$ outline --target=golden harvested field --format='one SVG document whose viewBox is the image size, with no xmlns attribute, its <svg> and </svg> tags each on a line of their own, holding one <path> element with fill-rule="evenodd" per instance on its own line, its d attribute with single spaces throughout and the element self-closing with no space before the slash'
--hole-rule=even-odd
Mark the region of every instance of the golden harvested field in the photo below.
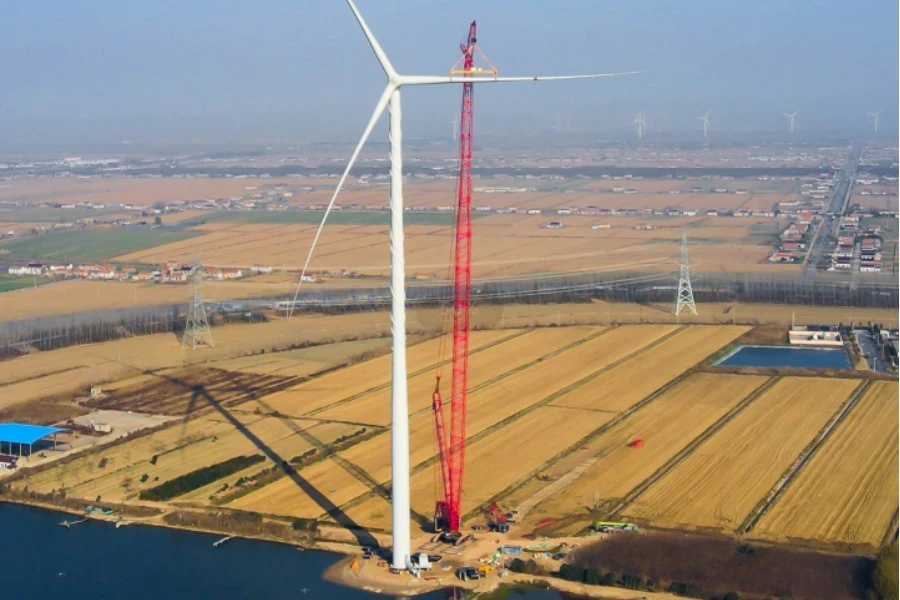
<svg viewBox="0 0 900 600">
<path fill-rule="evenodd" d="M 599 410 L 616 413 L 626 409 L 746 332 L 750 328 L 725 326 L 698 326 L 686 328 L 652 348 L 620 364 L 600 376 L 588 386 L 554 400 L 552 405 L 564 407 Z"/>
<path fill-rule="evenodd" d="M 677 456 L 680 460 L 621 511 L 621 517 L 660 527 L 734 532 L 855 389 L 860 379 L 783 377 L 682 458 L 679 453 L 770 378 L 700 372 L 686 376 L 602 433 L 597 431 L 748 330 L 747 326 L 648 324 L 473 332 L 467 434 L 469 440 L 463 511 L 473 523 L 483 520 L 474 508 L 496 498 L 509 507 L 520 506 L 549 485 L 533 476 L 541 471 L 557 479 L 584 464 L 584 474 L 528 511 L 526 524 L 549 516 L 560 522 L 560 532 L 581 529 L 593 517 L 587 509 L 597 490 L 603 508 L 610 511 Z M 65 489 L 69 498 L 134 502 L 142 490 L 237 455 L 266 454 L 266 461 L 174 498 L 169 504 L 218 505 L 267 514 L 344 521 L 341 511 L 359 525 L 389 530 L 390 509 L 383 496 L 390 483 L 390 432 L 386 430 L 390 357 L 384 354 L 291 387 L 201 414 L 114 447 L 100 447 L 13 484 L 41 492 Z M 788 487 L 750 536 L 775 541 L 878 543 L 896 509 L 897 421 L 891 415 L 897 383 L 877 381 Z M 410 456 L 415 532 L 432 513 L 437 489 L 433 416 L 429 410 L 439 339 L 430 339 L 409 347 L 410 376 Z M 371 340 L 245 357 L 211 356 L 210 367 L 266 377 L 284 373 L 293 360 L 301 370 L 336 364 L 384 346 Z M 236 480 L 261 474 L 263 470 L 355 433 L 369 438 L 342 443 L 340 452 L 232 497 Z M 21 357 L 38 381 L 87 367 L 65 350 Z M 599 303 L 579 306 L 510 307 L 509 319 L 534 318 L 579 319 L 579 311 L 612 311 Z M 142 359 L 139 367 L 168 374 L 186 367 L 163 363 L 164 346 Z M 141 374 L 108 386 L 116 394 L 155 381 L 156 375 Z M 16 385 L 29 382 L 4 370 L 0 384 Z M 61 358 L 55 372 L 46 361 L 55 354 Z M 645 442 L 639 450 L 626 445 L 637 437 Z"/>
<path fill-rule="evenodd" d="M 97 479 L 108 478 L 110 474 L 124 469 L 130 476 L 135 465 L 148 460 L 154 455 L 162 457 L 168 453 L 174 453 L 175 457 L 171 459 L 172 464 L 177 463 L 179 459 L 187 459 L 189 454 L 187 447 L 194 444 L 213 444 L 209 441 L 215 435 L 223 435 L 234 428 L 217 420 L 201 419 L 190 420 L 186 426 L 179 422 L 162 430 L 139 438 L 127 444 L 109 448 L 104 448 L 88 455 L 82 455 L 69 463 L 23 479 L 19 483 L 33 490 L 41 492 L 64 488 L 70 489 L 80 485 L 87 485 Z M 107 466 L 101 469 L 98 464 L 102 458 L 107 458 Z M 216 447 L 226 449 L 224 445 Z"/>
<path fill-rule="evenodd" d="M 302 342 L 325 342 L 363 335 L 372 336 L 388 332 L 388 314 L 384 313 L 373 323 L 373 315 L 355 314 L 328 316 L 300 316 L 289 321 L 273 321 L 268 323 L 231 325 L 214 328 L 213 335 L 216 346 L 191 352 L 181 347 L 180 339 L 172 334 L 149 335 L 26 355 L 5 361 L 0 373 L 0 409 L 56 394 L 85 394 L 90 386 L 137 375 L 144 370 L 155 370 L 241 356 L 261 350 L 271 350 Z"/>
<path fill-rule="evenodd" d="M 227 505 L 234 508 L 257 512 L 300 517 L 317 517 L 335 507 L 369 490 L 368 486 L 360 481 L 331 459 L 327 459 L 300 470 L 295 477 L 285 477 L 233 501 Z"/>
<path fill-rule="evenodd" d="M 738 527 L 858 385 L 859 380 L 815 378 L 784 378 L 752 403 L 623 511 L 624 516 L 662 527 L 679 528 L 708 528 L 732 532 Z"/>
<path fill-rule="evenodd" d="M 469 368 L 468 389 L 483 385 L 504 374 L 512 372 L 529 362 L 553 352 L 599 331 L 599 329 L 577 327 L 533 330 L 515 338 L 471 355 L 468 361 Z M 383 389 L 369 394 L 352 402 L 316 414 L 316 418 L 358 422 L 376 425 L 390 425 L 390 389 Z M 431 407 L 435 381 L 435 373 L 430 371 L 409 379 L 408 390 L 409 411 L 413 414 Z M 449 364 L 442 369 L 444 380 L 442 390 L 443 397 L 449 400 L 451 370 Z M 450 348 L 447 352 L 450 359 Z"/>
<path fill-rule="evenodd" d="M 367 394 L 373 387 L 389 384 L 391 372 L 391 355 L 385 355 L 380 357 L 333 372 L 311 381 L 268 396 L 265 401 L 272 409 L 289 416 L 300 416 L 322 409 L 352 396 Z M 437 364 L 439 346 L 443 342 L 437 338 L 410 347 L 407 353 L 407 367 L 410 374 Z M 470 337 L 470 351 L 477 351 L 480 347 L 496 343 L 524 332 L 502 331 L 473 331 Z"/>
<path fill-rule="evenodd" d="M 468 399 L 467 436 L 474 436 L 503 420 L 539 402 L 560 389 L 604 367 L 627 353 L 650 343 L 675 328 L 667 326 L 641 326 L 613 329 L 554 356 L 546 358 L 536 365 L 481 389 L 471 392 Z M 387 481 L 390 476 L 389 452 L 390 435 L 383 434 L 340 453 L 348 460 L 362 468 L 378 481 Z M 429 411 L 410 418 L 410 465 L 415 466 L 435 456 L 433 416 Z M 586 338 L 589 332 L 570 331 L 570 341 Z M 626 340 L 634 346 L 626 346 Z"/>
<path fill-rule="evenodd" d="M 462 512 L 467 513 L 571 445 L 575 441 L 609 420 L 612 415 L 587 411 L 579 411 L 548 407 L 541 407 L 504 427 L 494 431 L 466 448 L 467 467 Z M 435 499 L 434 474 L 429 468 L 411 477 L 412 510 L 428 515 L 433 514 Z M 389 512 L 379 519 L 380 502 L 369 500 L 350 513 L 351 518 L 358 519 L 361 524 L 376 527 L 386 527 L 389 523 Z M 510 457 L 515 457 L 515 468 L 511 468 Z"/>
<path fill-rule="evenodd" d="M 547 516 L 557 517 L 581 514 L 584 520 L 574 528 L 582 529 L 591 518 L 588 508 L 592 506 L 597 491 L 602 502 L 620 499 L 635 488 L 720 418 L 766 381 L 766 377 L 699 373 L 692 375 L 587 445 L 589 450 L 579 454 L 579 461 L 594 457 L 599 460 L 560 493 L 552 496 L 529 512 L 529 519 L 534 521 Z M 571 467 L 561 466 L 548 472 L 553 476 L 563 476 Z M 644 446 L 638 450 L 627 445 L 637 439 L 643 440 Z M 528 496 L 516 495 L 521 501 Z"/>
<path fill-rule="evenodd" d="M 218 463 L 239 455 L 265 454 L 248 435 L 223 418 L 210 417 L 192 420 L 185 425 L 179 422 L 163 430 L 121 446 L 105 449 L 62 466 L 23 480 L 22 484 L 35 491 L 46 492 L 64 487 L 71 496 L 92 499 L 99 495 L 108 502 L 135 499 L 140 491 L 208 465 Z M 244 415 L 238 419 L 252 436 L 282 459 L 288 461 L 313 447 L 297 430 L 302 430 L 325 444 L 330 444 L 339 436 L 351 433 L 358 428 L 344 424 L 320 424 L 316 422 Z M 189 495 L 175 500 L 206 500 L 210 492 L 200 497 L 196 490 Z M 257 471 L 274 466 L 268 456 L 266 461 L 248 469 Z M 99 468 L 99 460 L 107 458 L 106 467 Z M 140 479 L 146 473 L 149 481 L 141 484 Z M 234 474 L 228 481 L 236 481 L 241 474 Z M 153 455 L 158 456 L 156 464 L 150 464 Z"/>
<path fill-rule="evenodd" d="M 772 219 L 752 218 L 745 219 L 696 217 L 661 218 L 657 217 L 565 216 L 563 229 L 547 229 L 545 224 L 558 218 L 554 212 L 538 216 L 518 215 L 492 215 L 476 220 L 473 267 L 475 277 L 488 277 L 584 270 L 599 271 L 641 267 L 659 269 L 672 263 L 677 254 L 681 228 L 687 226 L 689 238 L 704 242 L 692 249 L 692 260 L 699 271 L 735 271 L 756 270 L 771 271 L 777 267 L 766 261 L 768 247 L 748 238 L 754 225 L 771 224 Z M 203 235 L 116 257 L 119 262 L 159 263 L 168 260 L 190 261 L 194 255 L 210 265 L 248 267 L 254 264 L 266 264 L 281 268 L 297 269 L 301 267 L 315 232 L 315 226 L 306 224 L 280 225 L 230 223 L 227 227 L 220 223 Z M 387 276 L 389 262 L 388 227 L 384 225 L 335 225 L 326 226 L 310 267 L 315 272 L 350 270 L 375 276 Z M 449 260 L 451 228 L 445 225 L 411 225 L 405 229 L 408 272 L 444 276 Z M 656 230 L 634 230 L 638 224 L 653 224 Z M 612 229 L 591 229 L 591 225 L 609 223 Z"/>
<path fill-rule="evenodd" d="M 11 321 L 57 315 L 108 310 L 137 308 L 147 306 L 178 304 L 187 304 L 191 291 L 189 286 L 172 284 L 151 284 L 139 282 L 100 281 L 92 280 L 68 280 L 34 288 L 26 288 L 12 292 L 0 293 L 0 312 L 5 320 Z M 266 283 L 256 284 L 252 278 L 244 281 L 222 282 L 205 282 L 203 290 L 206 301 L 219 301 L 260 297 L 272 297 L 294 292 L 297 282 L 280 284 Z"/>
<path fill-rule="evenodd" d="M 308 376 L 354 360 L 361 356 L 384 353 L 390 350 L 391 341 L 389 337 L 343 342 L 294 350 L 222 360 L 209 363 L 210 367 L 232 371 L 283 376 Z M 417 337 L 408 340 L 410 344 L 417 343 Z"/>
<path fill-rule="evenodd" d="M 898 386 L 896 382 L 874 382 L 842 422 L 802 469 L 783 494 L 767 512 L 753 530 L 752 535 L 776 541 L 796 539 L 879 546 L 898 507 L 898 431 L 897 408 Z"/>
</svg>

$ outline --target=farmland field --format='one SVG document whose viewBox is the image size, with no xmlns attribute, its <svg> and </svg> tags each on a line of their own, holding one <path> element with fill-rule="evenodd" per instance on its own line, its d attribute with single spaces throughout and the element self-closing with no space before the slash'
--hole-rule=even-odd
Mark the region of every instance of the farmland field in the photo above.
<svg viewBox="0 0 900 600">
<path fill-rule="evenodd" d="M 838 378 L 720 374 L 692 368 L 749 330 L 749 326 L 653 324 L 589 325 L 472 331 L 467 426 L 466 480 L 462 506 L 465 524 L 481 524 L 480 508 L 495 498 L 506 506 L 529 508 L 519 533 L 546 517 L 559 521 L 554 532 L 575 534 L 595 518 L 629 519 L 656 527 L 734 533 L 862 381 L 850 372 Z M 64 489 L 69 499 L 136 502 L 141 491 L 238 456 L 263 455 L 265 460 L 175 497 L 169 503 L 182 509 L 217 511 L 219 506 L 277 516 L 317 518 L 331 525 L 354 524 L 379 530 L 390 530 L 389 356 L 385 337 L 262 353 L 253 350 L 346 332 L 352 337 L 387 324 L 380 314 L 320 317 L 216 328 L 217 346 L 196 354 L 182 351 L 175 336 L 150 336 L 24 356 L 8 361 L 17 368 L 0 370 L 0 388 L 11 411 L 47 394 L 86 412 L 91 405 L 176 415 L 169 425 L 114 446 L 98 446 L 14 482 L 14 489 L 47 493 Z M 897 422 L 890 414 L 896 383 L 875 382 L 747 536 L 777 542 L 878 544 L 895 511 Z M 414 533 L 425 533 L 435 504 L 437 466 L 431 398 L 442 339 L 418 335 L 409 346 L 410 466 Z M 579 320 L 580 311 L 608 314 L 616 307 L 597 305 L 517 306 L 498 316 L 519 326 L 524 318 L 547 325 Z M 84 395 L 92 376 L 113 379 L 103 385 L 107 397 L 72 403 L 65 386 L 74 381 Z M 550 495 L 539 493 L 582 465 L 581 474 Z M 410 322 L 433 322 L 436 316 L 421 308 Z M 449 366 L 444 366 L 443 398 L 449 400 Z M 197 389 L 218 400 L 212 408 Z M 295 470 L 282 468 L 294 458 Z"/>
<path fill-rule="evenodd" d="M 493 380 L 524 365 L 600 331 L 587 328 L 565 328 L 532 331 L 508 341 L 471 355 L 469 359 L 469 389 L 476 389 L 489 383 Z M 375 425 L 388 425 L 390 421 L 390 390 L 386 389 L 365 396 L 354 401 L 316 414 L 317 418 L 340 420 L 358 420 Z M 409 404 L 411 415 L 432 406 L 432 395 L 435 385 L 435 373 L 430 371 L 409 379 Z M 573 351 L 565 352 L 559 356 L 577 355 L 581 347 L 576 347 Z M 443 394 L 449 398 L 448 383 L 444 383 Z M 449 377 L 449 366 L 444 369 Z"/>
<path fill-rule="evenodd" d="M 269 396 L 265 400 L 271 408 L 283 414 L 295 416 L 311 414 L 347 399 L 367 394 L 374 388 L 381 386 L 387 387 L 390 380 L 391 355 L 386 355 L 323 376 L 314 380 Z M 438 361 L 438 349 L 443 342 L 437 338 L 408 348 L 407 371 L 412 374 L 424 369 L 430 369 Z M 477 351 L 480 347 L 499 342 L 507 338 L 511 338 L 521 332 L 501 331 L 472 332 L 470 342 L 472 351 Z"/>
<path fill-rule="evenodd" d="M 778 541 L 796 539 L 871 545 L 877 547 L 881 542 L 898 507 L 898 454 L 897 383 L 875 382 L 804 468 L 783 494 L 762 518 L 752 533 L 757 536 Z"/>
<path fill-rule="evenodd" d="M 860 382 L 846 379 L 785 378 L 764 393 L 623 511 L 624 516 L 663 527 L 680 528 L 709 528 L 733 532 L 849 396 Z"/>
<path fill-rule="evenodd" d="M 491 215 L 479 219 L 474 225 L 478 241 L 474 245 L 473 267 L 476 278 L 585 270 L 594 271 L 643 268 L 659 270 L 673 263 L 677 255 L 681 228 L 686 228 L 690 240 L 694 241 L 691 260 L 699 271 L 727 270 L 752 271 L 774 269 L 765 260 L 769 247 L 751 236 L 752 227 L 770 223 L 771 219 L 694 218 L 581 216 L 567 217 L 563 229 L 549 229 L 545 227 L 554 215 Z M 211 265 L 249 267 L 248 256 L 253 256 L 253 264 L 259 262 L 282 268 L 300 268 L 315 232 L 315 224 L 311 219 L 307 225 L 251 224 L 236 220 L 231 224 L 219 222 L 197 226 L 198 237 L 123 254 L 115 258 L 118 262 L 157 263 L 167 260 L 189 261 L 194 256 Z M 388 227 L 357 219 L 345 220 L 326 226 L 310 267 L 315 273 L 345 269 L 374 276 L 385 276 L 388 272 Z M 447 222 L 433 222 L 440 214 L 410 214 L 431 220 L 420 223 L 411 219 L 406 226 L 408 269 L 414 273 L 443 276 L 448 263 L 451 228 Z M 370 213 L 336 213 L 344 217 L 364 217 Z M 609 223 L 610 229 L 591 229 L 597 223 Z M 634 229 L 639 225 L 653 225 L 654 229 Z"/>
<path fill-rule="evenodd" d="M 598 499 L 604 503 L 621 498 L 636 487 L 744 398 L 766 381 L 767 377 L 722 375 L 700 373 L 689 377 L 667 391 L 647 406 L 641 409 L 588 444 L 587 455 L 598 460 L 560 494 L 555 494 L 528 514 L 532 520 L 578 514 L 584 516 L 574 530 L 582 528 L 592 519 L 587 510 Z M 550 470 L 551 475 L 562 476 L 570 467 Z M 639 450 L 628 446 L 635 440 L 641 440 L 643 444 Z"/>
<path fill-rule="evenodd" d="M 119 255 L 175 242 L 197 236 L 198 232 L 161 228 L 151 229 L 89 231 L 91 230 L 54 232 L 41 235 L 0 242 L 0 251 L 6 259 L 59 261 L 63 262 L 96 261 L 104 260 Z"/>
<path fill-rule="evenodd" d="M 466 484 L 461 513 L 465 514 L 488 500 L 499 492 L 567 447 L 573 442 L 610 419 L 613 415 L 586 411 L 576 411 L 552 407 L 542 407 L 469 445 L 466 452 L 467 460 Z M 434 511 L 435 493 L 434 474 L 431 469 L 426 469 L 411 477 L 412 510 L 429 515 Z M 382 514 L 380 501 L 376 498 L 367 501 L 348 514 L 362 524 L 374 527 L 387 527 L 390 513 Z M 500 468 L 498 461 L 506 461 L 502 457 L 515 455 L 515 468 Z"/>
<path fill-rule="evenodd" d="M 470 392 L 468 404 L 467 436 L 476 436 L 501 421 L 543 400 L 549 395 L 607 365 L 627 353 L 650 343 L 674 329 L 668 326 L 643 326 L 630 328 L 616 328 L 553 356 L 547 357 L 528 369 L 490 385 Z M 344 451 L 342 455 L 368 472 L 379 481 L 387 481 L 390 475 L 389 454 L 389 436 L 385 434 Z M 428 412 L 412 416 L 410 423 L 411 466 L 415 466 L 435 455 L 432 414 Z M 569 342 L 587 338 L 588 332 L 569 331 Z M 635 345 L 627 349 L 622 342 L 628 338 Z M 548 352 L 552 349 L 541 346 L 539 354 Z"/>
<path fill-rule="evenodd" d="M 746 332 L 748 328 L 721 326 L 704 326 L 687 328 L 653 348 L 617 366 L 600 377 L 591 387 L 591 393 L 576 393 L 563 396 L 552 403 L 557 406 L 618 412 L 627 408 L 670 380 L 684 372 L 708 356 Z"/>
</svg>

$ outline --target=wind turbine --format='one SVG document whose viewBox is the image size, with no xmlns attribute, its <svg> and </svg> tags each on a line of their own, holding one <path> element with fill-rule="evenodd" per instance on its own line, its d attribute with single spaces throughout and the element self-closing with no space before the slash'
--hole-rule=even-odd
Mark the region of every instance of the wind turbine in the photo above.
<svg viewBox="0 0 900 600">
<path fill-rule="evenodd" d="M 454 118 L 450 123 L 452 126 L 452 138 L 455 142 L 457 139 L 458 132 L 457 123 L 457 119 L 455 116 Z"/>
<path fill-rule="evenodd" d="M 794 113 L 784 113 L 783 116 L 787 117 L 790 121 L 790 134 L 793 135 L 794 131 L 794 120 L 799 111 L 795 111 Z"/>
<path fill-rule="evenodd" d="M 329 214 L 358 155 L 385 109 L 389 109 L 390 211 L 390 242 L 391 268 L 390 275 L 392 350 L 391 381 L 391 420 L 392 534 L 393 549 L 392 566 L 399 569 L 407 569 L 410 563 L 409 423 L 407 394 L 404 236 L 403 223 L 403 204 L 401 87 L 408 86 L 472 83 L 497 83 L 589 79 L 633 74 L 637 72 L 552 76 L 501 77 L 494 71 L 451 72 L 444 75 L 402 75 L 397 72 L 374 36 L 352 0 L 346 0 L 387 78 L 387 83 L 339 181 L 312 242 L 288 315 L 292 316 L 300 286 L 304 278 L 317 242 Z"/>
<path fill-rule="evenodd" d="M 708 138 L 707 137 L 708 128 L 710 124 L 709 120 L 709 116 L 711 113 L 711 109 L 706 112 L 704 116 L 698 117 L 698 121 L 699 120 L 703 121 L 703 131 L 704 139 Z"/>
<path fill-rule="evenodd" d="M 874 112 L 868 112 L 868 116 L 874 118 L 874 130 L 877 135 L 878 129 L 879 117 L 881 110 Z"/>
<path fill-rule="evenodd" d="M 634 118 L 633 123 L 636 125 L 638 138 L 641 139 L 643 134 L 644 128 L 647 126 L 641 110 Z"/>
</svg>

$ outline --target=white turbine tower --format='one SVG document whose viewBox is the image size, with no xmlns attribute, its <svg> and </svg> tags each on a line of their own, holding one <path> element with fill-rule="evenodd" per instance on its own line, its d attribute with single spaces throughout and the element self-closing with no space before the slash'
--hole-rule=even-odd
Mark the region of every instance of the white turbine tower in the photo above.
<svg viewBox="0 0 900 600">
<path fill-rule="evenodd" d="M 704 116 L 697 118 L 703 122 L 703 134 L 705 140 L 707 138 L 708 128 L 710 124 L 709 117 L 711 110 L 708 110 Z"/>
<path fill-rule="evenodd" d="M 881 110 L 874 112 L 868 112 L 868 116 L 874 118 L 874 131 L 877 135 L 878 129 L 879 117 Z"/>
<path fill-rule="evenodd" d="M 641 110 L 635 117 L 633 121 L 637 129 L 637 134 L 639 139 L 641 139 L 645 128 L 646 128 L 646 122 Z"/>
<path fill-rule="evenodd" d="M 782 114 L 789 119 L 790 125 L 790 134 L 793 135 L 794 131 L 794 125 L 795 121 L 794 120 L 799 111 L 795 111 L 794 113 L 786 113 Z"/>
<path fill-rule="evenodd" d="M 589 79 L 632 74 L 638 72 L 554 76 L 499 77 L 495 73 L 488 76 L 478 74 L 462 75 L 452 73 L 430 76 L 398 74 L 352 0 L 346 0 L 387 77 L 387 83 L 338 183 L 314 238 L 300 277 L 303 281 L 317 242 L 329 214 L 359 153 L 385 109 L 389 107 L 390 210 L 391 214 L 390 237 L 391 270 L 390 277 L 392 345 L 391 387 L 391 447 L 393 568 L 404 569 L 410 565 L 409 419 L 407 395 L 404 240 L 402 182 L 402 152 L 401 88 L 405 86 L 474 83 L 491 83 Z M 299 292 L 299 282 L 288 315 L 292 315 Z"/>
</svg>

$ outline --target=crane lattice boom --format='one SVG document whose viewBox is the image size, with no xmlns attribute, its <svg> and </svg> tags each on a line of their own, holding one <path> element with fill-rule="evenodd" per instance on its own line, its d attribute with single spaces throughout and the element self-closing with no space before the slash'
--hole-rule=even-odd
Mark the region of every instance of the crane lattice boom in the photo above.
<svg viewBox="0 0 900 600">
<path fill-rule="evenodd" d="M 436 525 L 454 533 L 460 529 L 460 511 L 465 469 L 465 454 L 471 285 L 472 221 L 471 216 L 472 180 L 472 149 L 474 122 L 473 83 L 464 83 L 463 88 L 459 138 L 459 167 L 454 254 L 454 285 L 452 351 L 451 412 L 449 441 L 445 433 L 439 387 L 436 387 L 433 403 L 443 486 L 443 498 L 437 502 L 435 518 Z M 476 50 L 476 22 L 470 24 L 466 44 L 461 44 L 463 73 L 474 72 L 474 54 Z"/>
</svg>

